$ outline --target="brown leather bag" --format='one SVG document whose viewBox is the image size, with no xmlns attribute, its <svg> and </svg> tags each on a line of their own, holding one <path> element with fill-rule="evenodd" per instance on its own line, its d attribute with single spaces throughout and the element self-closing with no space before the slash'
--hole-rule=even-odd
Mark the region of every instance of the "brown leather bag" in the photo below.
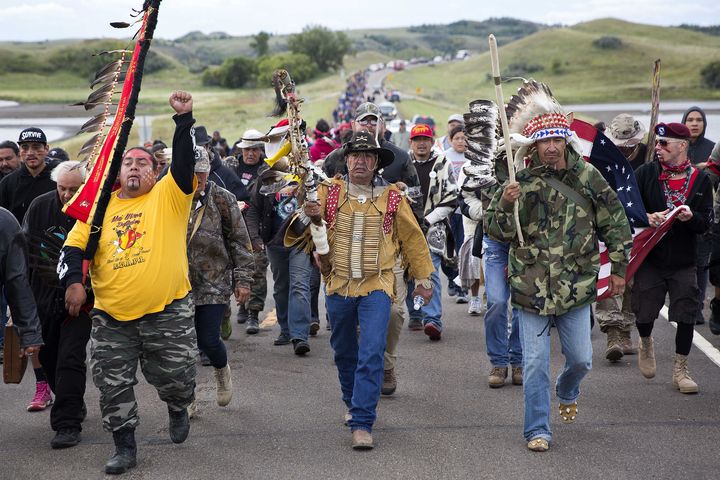
<svg viewBox="0 0 720 480">
<path fill-rule="evenodd" d="M 20 338 L 17 331 L 10 320 L 9 320 L 5 328 L 4 337 L 3 370 L 3 378 L 5 384 L 17 384 L 21 383 L 23 377 L 27 366 L 27 357 L 20 357 Z"/>
</svg>

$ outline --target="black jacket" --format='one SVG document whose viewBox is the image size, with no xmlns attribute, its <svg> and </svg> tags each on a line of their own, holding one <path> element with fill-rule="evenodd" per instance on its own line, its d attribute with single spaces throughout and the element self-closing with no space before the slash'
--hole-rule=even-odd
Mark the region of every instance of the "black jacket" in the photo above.
<svg viewBox="0 0 720 480">
<path fill-rule="evenodd" d="M 36 304 L 31 291 L 26 273 L 27 269 L 25 259 L 25 240 L 18 222 L 8 210 L 0 207 L 0 284 L 4 289 L 4 294 L 10 307 L 14 325 L 18 330 L 22 347 L 43 344 Z"/>
<path fill-rule="evenodd" d="M 645 261 L 663 269 L 679 269 L 695 265 L 696 260 L 696 235 L 705 233 L 712 222 L 713 216 L 713 192 L 710 179 L 703 171 L 699 170 L 688 195 L 687 203 L 694 216 L 686 222 L 676 220 L 665 236 L 653 249 L 648 255 Z M 659 177 L 661 167 L 656 160 L 641 167 L 636 171 L 636 177 L 646 212 L 651 213 L 667 210 L 666 200 Z"/>
<path fill-rule="evenodd" d="M 36 198 L 30 205 L 25 215 L 22 228 L 28 247 L 28 257 L 30 285 L 36 301 L 39 315 L 43 322 L 54 317 L 65 316 L 66 312 L 64 308 L 64 289 L 60 284 L 56 270 L 60 248 L 75 223 L 75 219 L 63 213 L 61 201 L 55 189 Z"/>
<path fill-rule="evenodd" d="M 37 197 L 56 188 L 56 183 L 50 179 L 50 169 L 46 166 L 41 173 L 33 177 L 25 165 L 21 164 L 19 168 L 5 177 L 0 182 L 0 206 L 10 211 L 15 217 L 19 223 L 22 223 L 24 215 L 31 202 Z"/>
<path fill-rule="evenodd" d="M 229 191 L 235 195 L 238 201 L 249 201 L 250 197 L 248 191 L 241 181 L 237 174 L 231 169 L 223 164 L 219 154 L 213 150 L 213 155 L 211 161 L 211 170 L 208 179 L 214 182 L 219 186 Z"/>
<path fill-rule="evenodd" d="M 684 114 L 682 119 L 682 123 L 685 123 L 688 115 L 692 112 L 696 112 L 700 113 L 703 119 L 703 130 L 696 140 L 693 143 L 691 140 L 688 150 L 688 156 L 690 159 L 692 164 L 695 164 L 707 162 L 714 147 L 715 142 L 705 138 L 705 134 L 707 126 L 707 121 L 705 111 L 699 107 L 694 106 L 689 108 Z"/>
</svg>

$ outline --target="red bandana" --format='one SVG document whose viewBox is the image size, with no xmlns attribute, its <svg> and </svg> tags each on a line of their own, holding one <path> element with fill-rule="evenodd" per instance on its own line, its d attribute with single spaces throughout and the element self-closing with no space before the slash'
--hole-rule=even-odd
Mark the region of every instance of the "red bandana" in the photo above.
<svg viewBox="0 0 720 480">
<path fill-rule="evenodd" d="M 666 165 L 661 163 L 662 171 L 658 179 L 661 181 L 669 180 L 672 176 L 672 174 L 681 173 L 687 171 L 687 174 L 690 175 L 691 162 L 687 159 L 684 163 L 677 165 L 672 166 Z"/>
</svg>

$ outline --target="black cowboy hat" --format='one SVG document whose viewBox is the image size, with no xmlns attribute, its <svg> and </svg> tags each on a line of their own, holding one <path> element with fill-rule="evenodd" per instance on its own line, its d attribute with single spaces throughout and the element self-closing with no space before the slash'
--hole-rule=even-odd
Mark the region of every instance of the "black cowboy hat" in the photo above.
<svg viewBox="0 0 720 480">
<path fill-rule="evenodd" d="M 363 130 L 353 133 L 352 138 L 345 144 L 343 153 L 345 157 L 350 153 L 355 152 L 375 152 L 378 156 L 378 165 L 376 166 L 376 170 L 383 169 L 392 163 L 395 157 L 393 152 L 390 150 L 379 146 L 375 137 L 366 130 Z"/>
</svg>

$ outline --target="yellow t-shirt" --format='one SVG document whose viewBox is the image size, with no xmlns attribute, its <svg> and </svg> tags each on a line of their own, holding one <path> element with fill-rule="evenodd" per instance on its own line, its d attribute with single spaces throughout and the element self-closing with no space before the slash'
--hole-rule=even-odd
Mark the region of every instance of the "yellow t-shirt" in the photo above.
<svg viewBox="0 0 720 480">
<path fill-rule="evenodd" d="M 90 272 L 95 298 L 95 307 L 107 313 L 116 320 L 125 321 L 138 319 L 144 315 L 161 311 L 174 300 L 185 297 L 191 289 L 188 273 L 188 265 L 185 239 L 193 194 L 185 194 L 174 181 L 172 174 L 168 173 L 145 195 L 131 199 L 118 199 L 118 191 L 113 193 L 107 208 L 97 251 L 90 266 Z M 90 225 L 77 221 L 64 244 L 85 250 L 90 230 Z M 194 188 L 198 182 L 194 178 Z"/>
</svg>

